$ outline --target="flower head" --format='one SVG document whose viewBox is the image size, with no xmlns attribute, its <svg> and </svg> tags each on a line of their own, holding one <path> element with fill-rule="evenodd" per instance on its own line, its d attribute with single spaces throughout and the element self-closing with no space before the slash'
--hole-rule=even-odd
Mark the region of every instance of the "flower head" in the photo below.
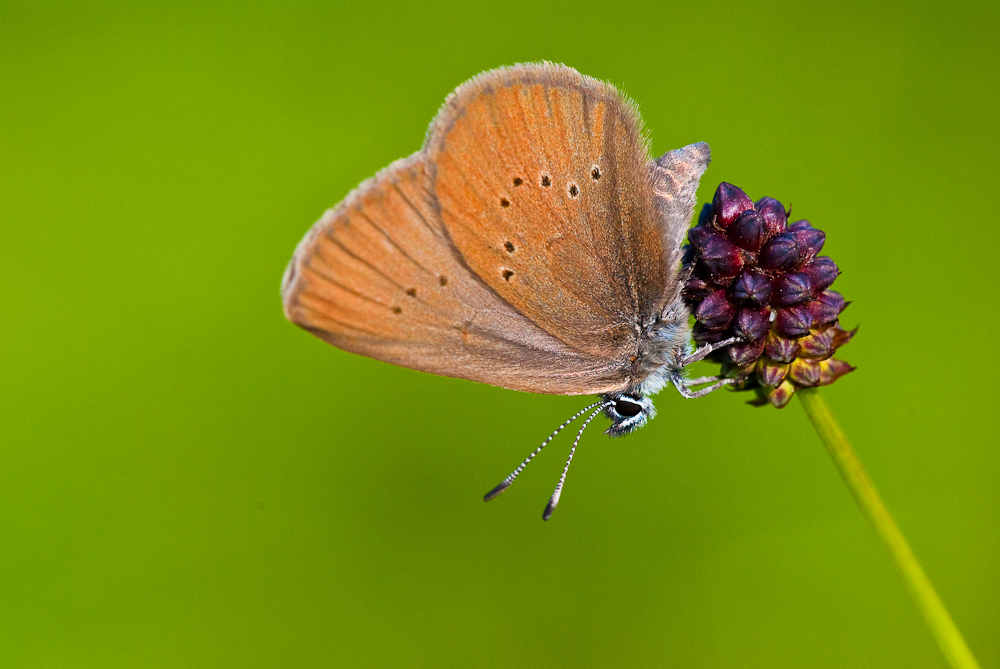
<svg viewBox="0 0 1000 669">
<path fill-rule="evenodd" d="M 856 333 L 842 329 L 838 318 L 847 304 L 840 294 L 829 289 L 841 271 L 830 257 L 819 256 L 827 236 L 804 219 L 788 224 L 788 213 L 779 201 L 766 196 L 755 203 L 739 188 L 724 182 L 719 185 L 711 204 L 704 205 L 697 225 L 689 231 L 685 258 L 686 280 L 684 295 L 696 320 L 693 337 L 698 344 L 716 343 L 735 336 L 743 341 L 711 353 L 709 359 L 721 363 L 726 377 L 737 379 L 736 390 L 755 390 L 759 397 L 751 403 L 784 406 L 798 388 L 830 384 L 855 368 L 832 355 Z"/>
</svg>

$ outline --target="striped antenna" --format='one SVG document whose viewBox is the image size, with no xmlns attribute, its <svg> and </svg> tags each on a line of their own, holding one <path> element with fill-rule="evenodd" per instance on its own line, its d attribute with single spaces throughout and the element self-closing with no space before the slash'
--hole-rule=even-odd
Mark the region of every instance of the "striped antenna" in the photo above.
<svg viewBox="0 0 1000 669">
<path fill-rule="evenodd" d="M 579 417 L 588 411 L 599 405 L 603 408 L 604 404 L 597 402 L 579 411 L 563 423 L 538 447 L 507 477 L 498 485 L 484 496 L 484 501 L 489 501 L 497 497 L 509 487 L 535 456 L 539 454 L 546 445 L 566 427 Z"/>
<path fill-rule="evenodd" d="M 581 438 L 583 433 L 589 424 L 605 407 L 610 406 L 612 402 L 601 403 L 599 408 L 584 421 L 575 439 L 564 468 L 558 483 L 543 513 L 543 520 L 547 521 L 551 516 L 555 509 L 559 501 L 564 483 L 578 444 Z"/>
</svg>

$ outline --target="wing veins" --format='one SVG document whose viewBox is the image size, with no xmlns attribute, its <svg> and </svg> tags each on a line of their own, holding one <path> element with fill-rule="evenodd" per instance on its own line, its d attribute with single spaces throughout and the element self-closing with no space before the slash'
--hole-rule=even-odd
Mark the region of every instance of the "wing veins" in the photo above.
<svg viewBox="0 0 1000 669">
<path fill-rule="evenodd" d="M 346 254 L 367 267 L 377 274 L 381 276 L 401 290 L 405 290 L 405 288 L 390 277 L 384 272 L 350 250 L 339 240 L 333 236 L 333 230 L 325 231 L 325 236 Z"/>
<path fill-rule="evenodd" d="M 347 329 L 370 333 L 374 337 L 381 337 L 380 333 L 370 329 L 350 324 L 333 317 L 328 316 L 324 314 L 323 316 L 324 320 L 327 320 L 337 324 Z M 336 304 L 329 300 L 318 295 L 310 294 L 310 296 L 320 301 L 332 304 Z M 330 332 L 317 327 L 307 328 L 319 332 Z M 307 309 L 311 309 L 307 306 L 303 305 Z M 352 335 L 343 335 L 346 336 L 354 336 Z"/>
<path fill-rule="evenodd" d="M 412 257 L 401 247 L 395 241 L 385 230 L 371 219 L 363 212 L 359 211 L 358 213 L 363 219 L 383 236 L 400 254 L 425 273 L 432 276 L 434 274 L 428 270 L 421 264 Z"/>
<path fill-rule="evenodd" d="M 364 300 L 389 309 L 392 308 L 379 301 L 356 290 L 340 282 L 336 279 L 322 271 L 310 265 L 309 270 L 313 272 L 325 280 L 343 290 Z M 334 301 L 326 300 L 332 304 L 336 304 Z"/>
<path fill-rule="evenodd" d="M 392 180 L 390 184 L 396 191 L 400 197 L 417 215 L 423 224 L 432 235 L 437 238 L 441 237 L 440 231 L 434 229 L 434 228 L 419 209 L 411 201 L 400 187 L 396 181 Z"/>
</svg>

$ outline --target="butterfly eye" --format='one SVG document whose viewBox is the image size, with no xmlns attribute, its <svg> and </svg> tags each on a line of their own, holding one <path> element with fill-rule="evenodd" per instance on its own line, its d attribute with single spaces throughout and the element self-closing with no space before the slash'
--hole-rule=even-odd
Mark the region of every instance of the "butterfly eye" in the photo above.
<svg viewBox="0 0 1000 669">
<path fill-rule="evenodd" d="M 638 404 L 620 399 L 615 402 L 615 409 L 619 415 L 628 418 L 636 416 L 642 412 L 642 407 Z"/>
</svg>

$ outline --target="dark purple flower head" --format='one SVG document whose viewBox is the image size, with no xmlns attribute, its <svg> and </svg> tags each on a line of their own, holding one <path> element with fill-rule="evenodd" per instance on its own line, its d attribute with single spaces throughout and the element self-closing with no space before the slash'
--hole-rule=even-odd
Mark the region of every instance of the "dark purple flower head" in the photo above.
<svg viewBox="0 0 1000 669">
<path fill-rule="evenodd" d="M 847 305 L 841 294 L 829 289 L 841 272 L 831 258 L 818 255 L 825 242 L 825 233 L 802 219 L 789 224 L 786 210 L 780 201 L 766 196 L 754 203 L 742 190 L 731 184 L 721 183 L 711 203 L 702 208 L 697 225 L 689 231 L 690 248 L 684 254 L 687 280 L 683 293 L 696 320 L 693 336 L 697 344 L 715 343 L 736 336 L 742 341 L 714 353 L 708 358 L 722 364 L 724 375 L 737 379 L 734 389 L 755 389 L 759 399 L 753 403 L 784 407 L 798 388 L 829 384 L 855 368 L 832 356 L 855 335 L 839 326 L 839 316 Z"/>
</svg>

